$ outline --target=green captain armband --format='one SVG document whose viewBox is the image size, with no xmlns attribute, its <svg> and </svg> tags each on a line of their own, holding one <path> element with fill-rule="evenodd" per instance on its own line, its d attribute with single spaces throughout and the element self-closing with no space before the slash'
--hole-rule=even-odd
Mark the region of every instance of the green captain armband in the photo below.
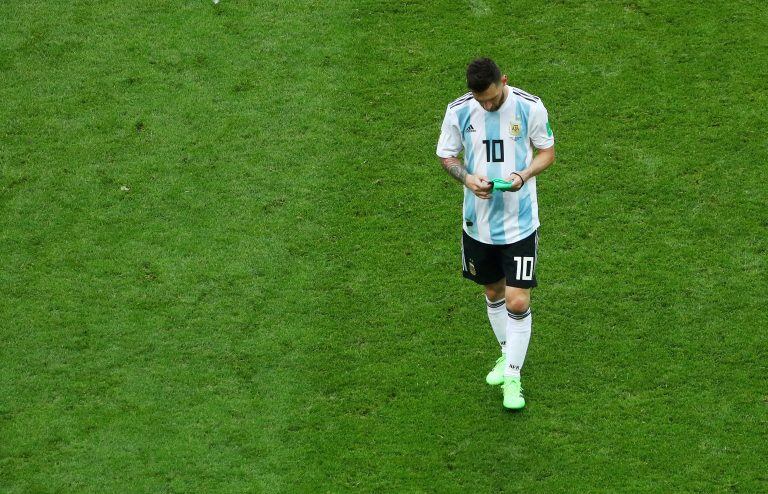
<svg viewBox="0 0 768 494">
<path fill-rule="evenodd" d="M 512 190 L 513 182 L 509 182 L 502 179 L 494 179 L 490 181 L 493 183 L 493 191 L 508 191 Z"/>
</svg>

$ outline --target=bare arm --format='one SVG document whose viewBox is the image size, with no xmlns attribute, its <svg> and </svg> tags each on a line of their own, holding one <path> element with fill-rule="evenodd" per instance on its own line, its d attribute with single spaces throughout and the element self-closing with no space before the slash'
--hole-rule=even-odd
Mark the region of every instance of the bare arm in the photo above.
<svg viewBox="0 0 768 494">
<path fill-rule="evenodd" d="M 468 173 L 466 169 L 461 162 L 457 157 L 451 157 L 447 158 L 441 158 L 441 163 L 444 169 L 447 173 L 453 177 L 458 181 L 463 184 L 465 183 L 465 179 Z"/>
<path fill-rule="evenodd" d="M 443 168 L 446 172 L 468 188 L 478 197 L 482 199 L 490 199 L 493 184 L 487 180 L 487 177 L 481 176 L 477 176 L 470 174 L 457 157 L 450 157 L 448 158 L 441 158 L 441 163 Z"/>
<path fill-rule="evenodd" d="M 538 175 L 550 166 L 555 161 L 555 148 L 554 145 L 552 147 L 545 149 L 539 149 L 537 154 L 533 159 L 529 167 L 528 167 L 520 173 L 526 181 L 530 178 Z"/>
<path fill-rule="evenodd" d="M 554 145 L 552 147 L 545 149 L 538 149 L 536 155 L 527 168 L 519 172 L 523 180 L 527 182 L 529 179 L 538 175 L 551 165 L 555 159 L 555 150 Z M 507 179 L 510 181 L 516 181 L 513 190 L 518 190 L 523 184 L 518 176 L 513 174 Z"/>
</svg>

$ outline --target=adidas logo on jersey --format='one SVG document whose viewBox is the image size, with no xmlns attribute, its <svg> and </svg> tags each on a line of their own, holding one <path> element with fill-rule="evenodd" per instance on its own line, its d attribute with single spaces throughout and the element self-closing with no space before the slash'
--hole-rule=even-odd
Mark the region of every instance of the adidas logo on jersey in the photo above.
<svg viewBox="0 0 768 494">
<path fill-rule="evenodd" d="M 471 124 L 465 129 L 465 133 L 468 132 L 476 132 L 476 131 L 472 124 Z"/>
</svg>

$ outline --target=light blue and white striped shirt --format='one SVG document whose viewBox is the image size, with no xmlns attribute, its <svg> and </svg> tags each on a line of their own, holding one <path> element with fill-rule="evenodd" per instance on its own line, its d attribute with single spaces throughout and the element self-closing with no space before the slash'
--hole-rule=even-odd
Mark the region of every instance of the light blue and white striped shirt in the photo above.
<svg viewBox="0 0 768 494">
<path fill-rule="evenodd" d="M 497 178 L 507 179 L 513 172 L 518 172 L 529 166 L 533 156 L 533 148 L 546 149 L 554 146 L 554 137 L 548 122 L 547 110 L 539 98 L 514 87 L 507 86 L 509 90 L 506 100 L 496 112 L 487 111 L 468 93 L 448 104 L 437 148 L 437 155 L 442 158 L 457 157 L 464 149 L 464 163 L 469 173 L 486 177 L 490 180 Z M 464 186 L 463 227 L 467 234 L 481 242 L 500 245 L 514 243 L 527 237 L 539 227 L 539 221 L 536 188 L 536 177 L 531 177 L 518 192 L 495 191 L 489 200 L 479 199 L 468 188 Z"/>
</svg>

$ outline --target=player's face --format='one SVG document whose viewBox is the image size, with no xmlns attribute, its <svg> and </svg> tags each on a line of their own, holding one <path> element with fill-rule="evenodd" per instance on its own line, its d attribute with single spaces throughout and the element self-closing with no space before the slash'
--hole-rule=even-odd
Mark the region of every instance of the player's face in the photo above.
<svg viewBox="0 0 768 494">
<path fill-rule="evenodd" d="M 479 93 L 473 92 L 474 97 L 486 111 L 493 112 L 497 111 L 500 108 L 504 101 L 504 88 L 506 84 L 507 77 L 505 75 L 500 82 L 492 84 L 484 91 Z"/>
</svg>

